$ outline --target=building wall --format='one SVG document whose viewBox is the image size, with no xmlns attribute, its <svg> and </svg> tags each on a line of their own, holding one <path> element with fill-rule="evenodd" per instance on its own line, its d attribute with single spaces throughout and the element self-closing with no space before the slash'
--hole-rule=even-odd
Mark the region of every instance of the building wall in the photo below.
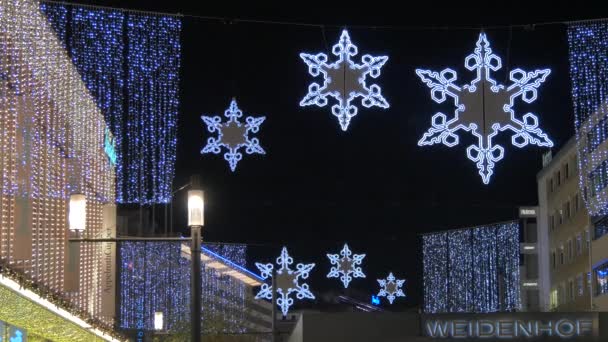
<svg viewBox="0 0 608 342">
<path fill-rule="evenodd" d="M 549 285 L 542 293 L 545 303 L 549 304 L 547 309 L 561 311 L 579 311 L 591 309 L 588 276 L 590 266 L 589 253 L 590 218 L 585 207 L 579 187 L 576 141 L 572 138 L 544 167 L 537 177 L 539 192 L 539 205 L 542 218 L 539 222 L 542 227 L 538 230 L 547 236 L 546 243 L 546 248 L 541 248 L 546 257 L 541 273 L 549 271 Z"/>
<path fill-rule="evenodd" d="M 39 10 L 37 1 L 21 0 L 0 0 L 0 204 L 0 260 L 15 270 L 19 270 L 31 277 L 35 282 L 67 297 L 81 309 L 107 322 L 113 321 L 111 315 L 103 317 L 102 309 L 104 278 L 102 274 L 103 250 L 101 245 L 89 244 L 69 245 L 68 238 L 68 206 L 70 194 L 78 192 L 87 195 L 87 213 L 86 230 L 80 236 L 90 238 L 101 237 L 104 233 L 104 206 L 115 203 L 114 170 L 104 151 L 104 131 L 106 126 L 102 115 L 49 24 Z"/>
</svg>

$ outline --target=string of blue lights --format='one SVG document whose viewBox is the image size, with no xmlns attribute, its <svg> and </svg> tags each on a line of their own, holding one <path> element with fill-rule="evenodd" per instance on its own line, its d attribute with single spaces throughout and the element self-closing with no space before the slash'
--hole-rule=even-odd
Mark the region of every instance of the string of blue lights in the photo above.
<svg viewBox="0 0 608 342">
<path fill-rule="evenodd" d="M 519 281 L 519 224 L 515 221 L 471 228 L 423 235 L 423 252 L 424 312 L 429 313 L 460 312 L 483 312 L 512 311 L 520 308 Z"/>
<path fill-rule="evenodd" d="M 96 100 L 115 139 L 117 186 L 117 202 L 143 204 L 166 203 L 170 201 L 175 162 L 179 80 L 179 71 L 181 55 L 180 33 L 181 29 L 181 19 L 171 16 L 149 15 L 102 8 L 94 8 L 52 3 L 41 3 L 40 7 L 57 32 L 58 39 L 68 46 L 72 58 L 90 92 Z"/>
<path fill-rule="evenodd" d="M 608 113 L 608 90 L 606 86 L 608 79 L 608 21 L 597 21 L 588 23 L 580 23 L 569 25 L 568 30 L 570 71 L 575 122 L 574 122 L 577 140 L 580 190 L 584 192 L 583 198 L 590 215 L 596 216 L 608 214 L 608 193 L 605 189 L 608 185 L 608 151 L 599 147 L 608 137 L 608 122 L 605 118 Z"/>
</svg>

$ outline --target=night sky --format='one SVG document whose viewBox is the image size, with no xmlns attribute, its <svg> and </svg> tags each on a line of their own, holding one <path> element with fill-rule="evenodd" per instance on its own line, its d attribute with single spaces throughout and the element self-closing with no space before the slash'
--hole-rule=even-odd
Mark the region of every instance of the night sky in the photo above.
<svg viewBox="0 0 608 342">
<path fill-rule="evenodd" d="M 367 300 L 378 291 L 376 279 L 385 277 L 389 271 L 406 278 L 407 300 L 398 300 L 399 308 L 420 304 L 422 271 L 419 234 L 517 218 L 517 205 L 537 205 L 536 173 L 541 169 L 541 155 L 548 150 L 532 146 L 521 150 L 510 145 L 510 135 L 504 134 L 498 139 L 506 148 L 504 159 L 497 163 L 490 185 L 483 185 L 474 163 L 466 158 L 465 148 L 473 140 L 463 131 L 460 145 L 452 148 L 439 145 L 419 148 L 416 143 L 431 124 L 431 116 L 438 111 L 453 115 L 452 102 L 437 105 L 413 70 L 422 67 L 438 71 L 450 66 L 458 72 L 458 84 L 468 83 L 475 75 L 464 68 L 464 57 L 472 53 L 482 24 L 494 51 L 504 61 L 495 78 L 504 84 L 509 70 L 519 67 L 527 71 L 549 67 L 553 72 L 539 90 L 539 99 L 530 105 L 518 100 L 514 108 L 519 116 L 531 111 L 539 116 L 540 126 L 555 143 L 554 153 L 574 134 L 568 63 L 566 27 L 560 24 L 522 28 L 491 28 L 498 25 L 593 18 L 594 12 L 578 13 L 567 8 L 555 14 L 518 10 L 513 2 L 512 9 L 444 8 L 437 14 L 431 6 L 425 11 L 393 8 L 332 10 L 322 13 L 302 8 L 307 2 L 257 9 L 227 4 L 220 8 L 197 8 L 185 1 L 100 1 L 96 4 L 197 15 L 327 24 L 325 29 L 309 26 L 253 24 L 235 21 L 225 23 L 185 17 L 182 35 L 181 91 L 175 188 L 187 183 L 190 174 L 200 174 L 206 198 L 206 225 L 203 232 L 204 240 L 249 243 L 250 269 L 254 261 L 272 262 L 284 244 L 297 261 L 318 263 L 310 278 L 311 289 L 317 293 L 342 287 L 338 279 L 324 280 L 330 266 L 325 253 L 337 253 L 346 241 L 355 253 L 368 253 L 364 264 L 365 280 L 355 279 L 350 286 Z M 343 132 L 328 107 L 299 107 L 312 79 L 298 53 L 327 52 L 337 42 L 342 27 L 346 27 L 359 51 L 356 61 L 364 54 L 390 56 L 376 82 L 391 105 L 389 109 L 359 107 L 359 114 L 353 118 L 347 132 Z M 267 116 L 258 135 L 267 155 L 245 155 L 233 174 L 221 155 L 200 155 L 208 135 L 200 115 L 222 115 L 234 96 L 245 115 Z M 185 227 L 185 191 L 176 195 L 175 227 Z M 362 28 L 357 25 L 438 26 L 434 29 Z"/>
</svg>

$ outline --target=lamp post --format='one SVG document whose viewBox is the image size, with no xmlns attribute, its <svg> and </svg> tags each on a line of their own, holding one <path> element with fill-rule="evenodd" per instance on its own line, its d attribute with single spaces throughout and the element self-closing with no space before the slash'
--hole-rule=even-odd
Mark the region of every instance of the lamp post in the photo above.
<svg viewBox="0 0 608 342">
<path fill-rule="evenodd" d="M 201 251 L 201 229 L 204 224 L 204 199 L 202 190 L 189 190 L 188 193 L 188 225 L 191 230 L 191 262 L 192 260 L 191 284 L 191 341 L 196 342 L 201 342 Z M 193 184 L 195 189 L 199 184 Z"/>
</svg>

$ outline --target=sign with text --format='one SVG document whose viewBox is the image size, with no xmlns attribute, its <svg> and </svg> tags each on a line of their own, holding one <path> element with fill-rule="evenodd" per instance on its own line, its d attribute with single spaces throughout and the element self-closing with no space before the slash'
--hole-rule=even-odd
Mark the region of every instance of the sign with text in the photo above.
<svg viewBox="0 0 608 342">
<path fill-rule="evenodd" d="M 596 313 L 498 313 L 494 314 L 452 314 L 422 315 L 422 334 L 431 338 L 444 339 L 502 339 L 514 339 L 514 340 L 535 338 L 572 339 L 598 336 L 598 319 Z"/>
</svg>

